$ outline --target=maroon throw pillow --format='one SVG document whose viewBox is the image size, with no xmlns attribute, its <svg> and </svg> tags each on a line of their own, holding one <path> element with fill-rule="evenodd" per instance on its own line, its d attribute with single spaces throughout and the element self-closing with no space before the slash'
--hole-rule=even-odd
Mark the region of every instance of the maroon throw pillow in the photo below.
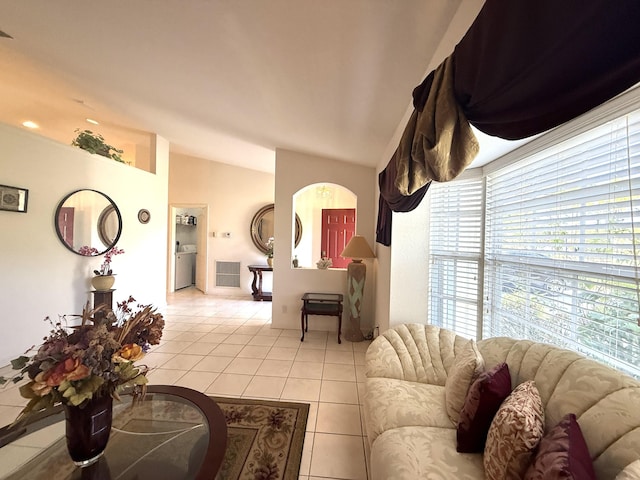
<svg viewBox="0 0 640 480">
<path fill-rule="evenodd" d="M 488 431 L 492 421 L 501 404 L 511 394 L 511 378 L 507 363 L 501 363 L 489 370 L 482 373 L 470 387 L 462 409 L 460 413 L 457 429 L 457 451 L 463 453 L 482 453 L 484 450 Z"/>
<path fill-rule="evenodd" d="M 525 475 L 524 480 L 596 480 L 591 458 L 580 427 L 574 414 L 567 414 L 562 420 L 545 435 L 541 441 L 533 461 Z"/>
</svg>

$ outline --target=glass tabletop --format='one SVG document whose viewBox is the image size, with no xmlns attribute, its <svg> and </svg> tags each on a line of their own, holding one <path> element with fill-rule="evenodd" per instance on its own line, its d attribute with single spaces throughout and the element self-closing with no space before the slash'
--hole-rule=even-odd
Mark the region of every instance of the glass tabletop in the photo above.
<svg viewBox="0 0 640 480">
<path fill-rule="evenodd" d="M 304 301 L 317 302 L 322 302 L 326 301 L 331 302 L 342 302 L 343 298 L 343 294 L 319 293 L 306 293 L 300 298 Z"/>
<path fill-rule="evenodd" d="M 225 418 L 218 406 L 206 395 L 187 388 L 170 386 L 150 386 L 144 400 L 133 405 L 131 396 L 123 395 L 121 402 L 114 401 L 112 430 L 105 453 L 97 463 L 84 469 L 76 468 L 69 457 L 66 446 L 64 412 L 60 410 L 28 425 L 22 434 L 0 449 L 0 478 L 11 480 L 24 479 L 44 479 L 48 480 L 69 479 L 137 479 L 213 479 L 221 465 L 226 447 L 227 435 Z"/>
</svg>

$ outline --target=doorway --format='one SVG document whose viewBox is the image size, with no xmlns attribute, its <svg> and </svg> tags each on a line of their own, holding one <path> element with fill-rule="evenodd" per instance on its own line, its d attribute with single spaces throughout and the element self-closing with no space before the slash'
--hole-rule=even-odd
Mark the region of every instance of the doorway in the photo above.
<svg viewBox="0 0 640 480">
<path fill-rule="evenodd" d="M 170 205 L 170 236 L 168 257 L 169 261 L 168 276 L 167 282 L 168 286 L 167 291 L 172 292 L 193 285 L 203 293 L 207 293 L 208 287 L 208 244 L 206 235 L 208 230 L 208 205 Z"/>
</svg>

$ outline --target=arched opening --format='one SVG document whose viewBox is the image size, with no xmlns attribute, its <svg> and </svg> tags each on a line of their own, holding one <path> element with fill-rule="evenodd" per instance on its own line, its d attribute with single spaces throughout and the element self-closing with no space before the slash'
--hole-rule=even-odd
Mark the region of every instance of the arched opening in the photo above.
<svg viewBox="0 0 640 480">
<path fill-rule="evenodd" d="M 342 210 L 353 210 L 353 231 L 355 232 L 357 217 L 355 210 L 357 205 L 357 196 L 350 190 L 339 184 L 327 183 L 315 183 L 307 186 L 297 191 L 293 196 L 293 203 L 292 228 L 294 224 L 296 214 L 302 225 L 302 233 L 298 246 L 293 248 L 291 259 L 297 259 L 298 268 L 316 268 L 316 264 L 321 258 L 324 252 L 328 257 L 335 248 L 333 241 L 346 243 L 349 238 L 328 240 L 324 226 L 325 236 L 323 244 L 323 209 L 326 217 L 328 213 L 333 212 L 338 213 Z M 326 246 L 329 240 L 329 247 Z M 295 232 L 294 227 L 291 232 Z M 339 269 L 342 265 L 337 265 Z M 292 241 L 292 245 L 296 244 Z"/>
</svg>

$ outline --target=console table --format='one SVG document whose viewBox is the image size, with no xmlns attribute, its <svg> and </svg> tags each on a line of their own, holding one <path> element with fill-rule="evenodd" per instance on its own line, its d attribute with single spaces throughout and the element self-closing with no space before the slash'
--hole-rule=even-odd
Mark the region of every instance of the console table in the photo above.
<svg viewBox="0 0 640 480">
<path fill-rule="evenodd" d="M 304 341 L 304 335 L 308 328 L 308 315 L 315 315 L 334 316 L 338 317 L 338 343 L 341 344 L 341 329 L 343 305 L 343 294 L 315 293 L 305 293 L 302 297 L 303 305 L 301 311 L 301 324 L 302 334 L 301 341 Z"/>
<path fill-rule="evenodd" d="M 8 444 L 3 449 L 13 449 L 14 455 L 13 466 L 0 463 L 0 477 L 12 480 L 24 479 L 33 480 L 65 480 L 86 479 L 101 480 L 114 478 L 139 479 L 183 479 L 210 480 L 215 478 L 224 458 L 227 441 L 227 427 L 224 415 L 216 403 L 204 394 L 184 387 L 159 385 L 149 387 L 143 400 L 133 405 L 130 395 L 122 395 L 122 402 L 113 402 L 113 425 L 110 439 L 104 454 L 94 465 L 81 469 L 75 467 L 67 451 L 65 436 L 65 416 L 61 405 L 41 416 L 35 415 L 34 421 L 22 426 L 0 428 L 0 442 Z"/>
<path fill-rule="evenodd" d="M 266 265 L 249 265 L 248 267 L 249 271 L 253 273 L 253 281 L 251 287 L 254 301 L 272 301 L 272 292 L 264 292 L 262 288 L 263 276 L 263 272 L 273 272 L 273 267 Z"/>
</svg>

